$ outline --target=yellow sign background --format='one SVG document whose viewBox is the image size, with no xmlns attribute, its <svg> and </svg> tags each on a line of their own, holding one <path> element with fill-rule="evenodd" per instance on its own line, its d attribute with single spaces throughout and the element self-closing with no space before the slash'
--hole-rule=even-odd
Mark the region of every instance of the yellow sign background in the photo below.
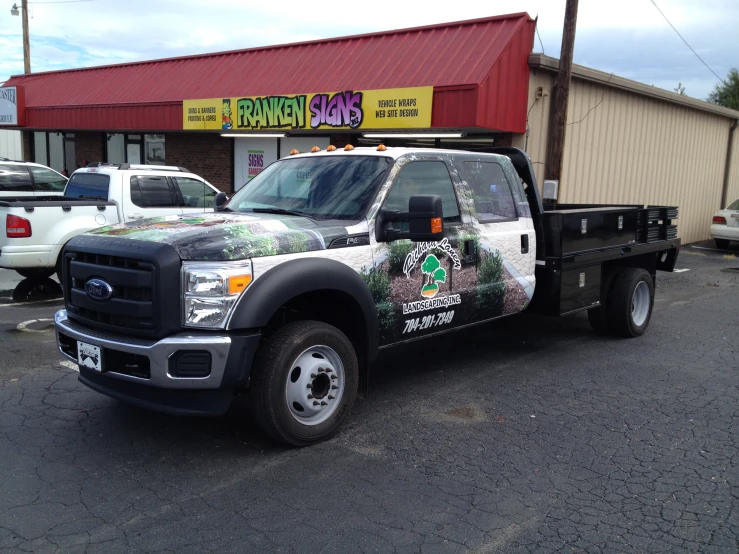
<svg viewBox="0 0 739 554">
<path fill-rule="evenodd" d="M 429 128 L 431 124 L 433 86 L 407 88 L 286 95 L 188 100 L 183 101 L 183 130 L 307 130 L 392 129 L 412 129 Z"/>
</svg>

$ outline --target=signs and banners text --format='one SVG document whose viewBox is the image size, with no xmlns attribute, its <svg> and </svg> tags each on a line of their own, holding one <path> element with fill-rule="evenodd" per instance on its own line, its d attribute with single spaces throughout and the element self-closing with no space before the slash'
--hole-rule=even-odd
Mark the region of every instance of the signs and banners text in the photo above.
<svg viewBox="0 0 739 554">
<path fill-rule="evenodd" d="M 193 100 L 183 100 L 183 130 L 308 130 L 375 129 L 411 129 L 430 128 L 431 122 L 433 86 L 406 88 L 358 91 L 350 90 L 332 93 L 321 93 Z"/>
</svg>

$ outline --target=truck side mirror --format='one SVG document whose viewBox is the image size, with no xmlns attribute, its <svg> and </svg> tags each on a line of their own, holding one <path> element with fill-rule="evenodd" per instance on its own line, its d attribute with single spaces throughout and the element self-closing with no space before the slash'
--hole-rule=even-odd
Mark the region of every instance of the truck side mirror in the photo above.
<svg viewBox="0 0 739 554">
<path fill-rule="evenodd" d="M 215 199 L 215 203 L 216 209 L 219 209 L 227 202 L 228 198 L 226 194 L 222 192 L 220 192 L 216 194 Z"/>
<path fill-rule="evenodd" d="M 375 230 L 375 237 L 378 242 L 389 242 L 401 239 L 409 239 L 413 241 L 440 241 L 443 237 L 443 214 L 441 197 L 437 195 L 414 195 L 409 200 L 409 207 L 408 212 L 404 212 L 382 209 L 378 212 Z M 408 230 L 400 230 L 392 227 L 392 221 L 408 222 Z"/>
</svg>

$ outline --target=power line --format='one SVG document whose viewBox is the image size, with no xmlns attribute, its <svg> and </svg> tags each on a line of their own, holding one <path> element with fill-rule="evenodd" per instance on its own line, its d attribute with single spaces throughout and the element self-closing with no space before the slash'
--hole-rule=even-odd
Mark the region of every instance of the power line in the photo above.
<svg viewBox="0 0 739 554">
<path fill-rule="evenodd" d="M 656 4 L 655 0 L 650 0 L 651 2 L 670 26 L 686 45 L 703 64 L 717 79 L 723 83 L 724 81 L 700 56 L 690 45 L 682 35 L 678 31 L 662 11 Z"/>
<path fill-rule="evenodd" d="M 543 42 L 539 33 L 538 24 L 538 13 L 535 20 L 535 28 L 537 36 L 539 39 L 540 44 L 542 49 L 542 54 L 546 55 L 545 54 L 543 43 Z"/>
</svg>

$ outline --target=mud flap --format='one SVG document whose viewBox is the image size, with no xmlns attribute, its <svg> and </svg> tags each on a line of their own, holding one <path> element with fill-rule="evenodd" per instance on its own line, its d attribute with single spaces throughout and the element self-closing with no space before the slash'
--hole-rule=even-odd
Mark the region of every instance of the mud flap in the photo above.
<svg viewBox="0 0 739 554">
<path fill-rule="evenodd" d="M 669 250 L 658 252 L 657 255 L 656 269 L 661 271 L 672 272 L 674 271 L 680 247 L 679 246 Z"/>
</svg>

